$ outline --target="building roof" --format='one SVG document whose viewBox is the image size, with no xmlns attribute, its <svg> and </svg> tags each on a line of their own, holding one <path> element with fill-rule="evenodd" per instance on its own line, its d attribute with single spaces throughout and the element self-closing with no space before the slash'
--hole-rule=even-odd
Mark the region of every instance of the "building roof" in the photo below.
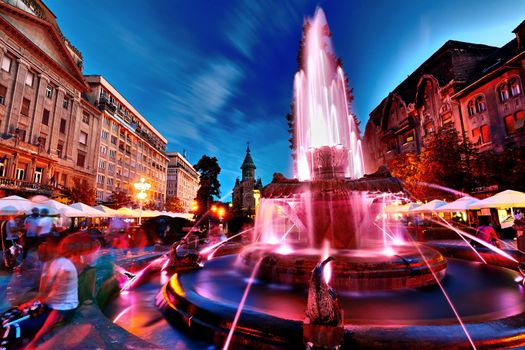
<svg viewBox="0 0 525 350">
<path fill-rule="evenodd" d="M 247 169 L 256 169 L 256 167 L 253 160 L 251 156 L 249 145 L 247 146 L 246 155 L 242 164 L 241 167 L 242 170 Z"/>
</svg>

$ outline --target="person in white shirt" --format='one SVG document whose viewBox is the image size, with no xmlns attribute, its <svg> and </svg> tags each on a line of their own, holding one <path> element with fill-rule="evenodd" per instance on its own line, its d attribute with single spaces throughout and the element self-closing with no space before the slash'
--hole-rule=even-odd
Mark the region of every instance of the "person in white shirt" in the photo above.
<svg viewBox="0 0 525 350">
<path fill-rule="evenodd" d="M 53 218 L 52 218 L 48 216 L 49 212 L 48 209 L 44 208 L 40 210 L 40 217 L 37 223 L 38 230 L 37 228 L 38 235 L 40 242 L 42 242 L 54 231 L 55 225 Z"/>
</svg>

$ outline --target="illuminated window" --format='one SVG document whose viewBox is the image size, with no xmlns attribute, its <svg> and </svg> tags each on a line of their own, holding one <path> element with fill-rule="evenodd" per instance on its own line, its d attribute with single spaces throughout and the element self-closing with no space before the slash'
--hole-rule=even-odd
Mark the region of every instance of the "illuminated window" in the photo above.
<svg viewBox="0 0 525 350">
<path fill-rule="evenodd" d="M 516 78 L 512 78 L 509 83 L 510 87 L 511 94 L 513 97 L 517 96 L 521 94 L 521 87 L 518 79 Z"/>
<path fill-rule="evenodd" d="M 514 117 L 511 115 L 507 116 L 504 119 L 505 128 L 507 135 L 509 135 L 515 132 Z"/>
<path fill-rule="evenodd" d="M 507 85 L 504 83 L 502 83 L 498 88 L 499 97 L 501 102 L 504 102 L 508 100 L 509 98 L 509 93 Z"/>
<path fill-rule="evenodd" d="M 525 111 L 518 111 L 515 116 L 515 130 L 519 130 L 523 131 L 525 122 Z"/>
<path fill-rule="evenodd" d="M 479 113 L 484 112 L 486 109 L 486 103 L 484 97 L 480 96 L 476 98 L 476 111 Z"/>
<path fill-rule="evenodd" d="M 473 143 L 476 145 L 480 145 L 481 143 L 481 132 L 479 128 L 476 128 L 472 130 Z"/>
<path fill-rule="evenodd" d="M 404 135 L 404 142 L 405 144 L 410 142 L 414 141 L 414 136 L 413 132 L 410 132 Z"/>
<path fill-rule="evenodd" d="M 485 143 L 491 142 L 490 141 L 490 133 L 489 126 L 487 125 L 482 125 L 480 129 L 481 129 L 482 142 Z"/>
<path fill-rule="evenodd" d="M 7 162 L 6 155 L 4 155 L 1 157 L 0 166 L 0 177 L 4 177 L 6 174 Z"/>
<path fill-rule="evenodd" d="M 473 116 L 476 112 L 475 108 L 475 104 L 473 100 L 472 100 L 470 101 L 469 102 L 467 107 L 468 111 L 468 115 L 470 116 Z"/>
</svg>

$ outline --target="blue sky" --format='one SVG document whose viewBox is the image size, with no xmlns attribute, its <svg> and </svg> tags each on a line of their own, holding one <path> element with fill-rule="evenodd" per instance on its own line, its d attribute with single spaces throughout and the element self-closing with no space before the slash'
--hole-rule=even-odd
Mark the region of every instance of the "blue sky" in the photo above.
<svg viewBox="0 0 525 350">
<path fill-rule="evenodd" d="M 47 0 L 46 4 L 53 11 L 64 34 L 84 55 L 84 74 L 101 74 L 129 100 L 168 140 L 168 151 L 186 151 L 190 162 L 194 164 L 204 154 L 217 157 L 222 170 L 220 178 L 222 195 L 227 195 L 239 173 L 248 140 L 257 169 L 256 175 L 262 177 L 264 185 L 269 182 L 274 171 L 292 176 L 286 117 L 292 99 L 293 77 L 297 68 L 296 58 L 303 19 L 312 16 L 317 5 L 323 7 L 332 32 L 335 50 L 342 59 L 355 97 L 353 111 L 362 122 L 362 132 L 371 110 L 410 73 L 449 39 L 501 46 L 513 38 L 512 30 L 525 18 L 525 0 L 498 1 L 494 0 L 434 1 L 425 0 L 325 1 L 251 1 L 113 0 L 65 1 Z"/>
</svg>

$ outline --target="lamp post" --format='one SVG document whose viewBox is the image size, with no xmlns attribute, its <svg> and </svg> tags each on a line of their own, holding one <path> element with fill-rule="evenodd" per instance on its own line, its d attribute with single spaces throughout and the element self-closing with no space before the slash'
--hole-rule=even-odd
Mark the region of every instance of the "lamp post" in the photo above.
<svg viewBox="0 0 525 350">
<path fill-rule="evenodd" d="M 139 220 L 138 224 L 141 225 L 142 219 L 142 210 L 144 198 L 145 200 L 148 194 L 145 192 L 151 188 L 151 184 L 147 183 L 143 177 L 140 180 L 140 182 L 134 183 L 134 186 L 137 191 L 139 191 L 136 195 L 136 196 L 139 201 Z"/>
</svg>

